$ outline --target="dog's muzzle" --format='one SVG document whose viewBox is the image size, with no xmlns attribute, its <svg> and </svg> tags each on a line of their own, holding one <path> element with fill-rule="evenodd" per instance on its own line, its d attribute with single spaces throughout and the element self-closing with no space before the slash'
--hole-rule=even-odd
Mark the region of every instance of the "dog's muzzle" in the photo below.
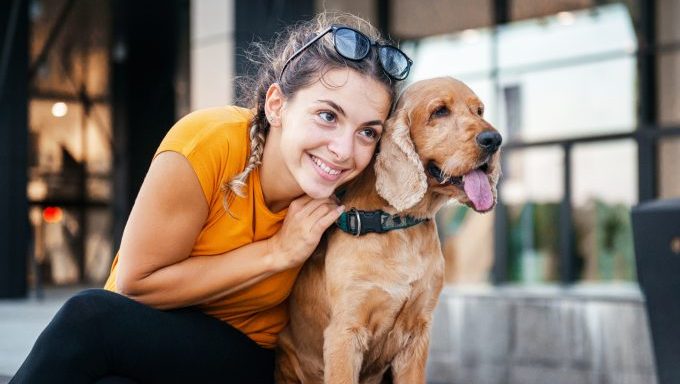
<svg viewBox="0 0 680 384">
<path fill-rule="evenodd" d="M 445 175 L 440 168 L 439 168 L 432 162 L 430 162 L 427 169 L 429 174 L 441 185 L 448 184 L 461 187 L 463 186 L 463 177 L 461 176 L 457 177 Z"/>
</svg>

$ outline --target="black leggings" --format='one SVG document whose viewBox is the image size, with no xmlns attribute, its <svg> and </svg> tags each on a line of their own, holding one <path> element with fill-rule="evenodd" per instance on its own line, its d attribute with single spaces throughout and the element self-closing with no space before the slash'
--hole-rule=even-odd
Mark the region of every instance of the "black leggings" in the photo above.
<svg viewBox="0 0 680 384">
<path fill-rule="evenodd" d="M 194 308 L 187 308 L 165 311 L 157 310 L 118 294 L 100 289 L 91 289 L 79 293 L 66 302 L 39 337 L 29 355 L 10 383 L 193 383 L 241 383 L 256 384 L 273 382 L 274 352 L 261 347 L 235 328 Z"/>
</svg>

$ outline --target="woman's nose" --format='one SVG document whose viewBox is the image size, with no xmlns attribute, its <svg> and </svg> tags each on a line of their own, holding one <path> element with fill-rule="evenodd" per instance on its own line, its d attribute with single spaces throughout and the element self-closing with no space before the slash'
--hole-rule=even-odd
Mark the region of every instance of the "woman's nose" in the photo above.
<svg viewBox="0 0 680 384">
<path fill-rule="evenodd" d="M 342 162 L 352 157 L 353 153 L 354 135 L 350 130 L 345 130 L 341 134 L 335 135 L 331 140 L 328 145 L 329 151 L 336 157 L 335 161 Z"/>
</svg>

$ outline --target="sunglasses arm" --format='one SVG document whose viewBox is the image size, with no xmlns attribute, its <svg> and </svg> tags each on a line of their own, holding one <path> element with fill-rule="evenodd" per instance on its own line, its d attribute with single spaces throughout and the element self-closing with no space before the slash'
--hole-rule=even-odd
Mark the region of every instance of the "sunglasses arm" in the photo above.
<svg viewBox="0 0 680 384">
<path fill-rule="evenodd" d="M 290 63 L 310 46 L 335 28 L 333 26 L 329 27 L 296 51 L 294 52 L 284 65 L 279 75 L 279 82 L 281 82 L 282 76 L 285 70 Z"/>
</svg>

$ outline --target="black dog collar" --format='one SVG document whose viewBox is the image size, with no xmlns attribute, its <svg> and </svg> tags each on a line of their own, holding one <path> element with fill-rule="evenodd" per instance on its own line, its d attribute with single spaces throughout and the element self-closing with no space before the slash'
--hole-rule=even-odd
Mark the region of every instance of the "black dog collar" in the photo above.
<svg viewBox="0 0 680 384">
<path fill-rule="evenodd" d="M 336 225 L 345 232 L 355 236 L 360 236 L 371 232 L 378 233 L 384 233 L 393 230 L 407 228 L 429 220 L 428 218 L 422 219 L 416 218 L 409 216 L 391 215 L 381 210 L 373 211 L 363 211 L 352 208 L 349 211 L 343 212 L 336 222 Z"/>
</svg>

